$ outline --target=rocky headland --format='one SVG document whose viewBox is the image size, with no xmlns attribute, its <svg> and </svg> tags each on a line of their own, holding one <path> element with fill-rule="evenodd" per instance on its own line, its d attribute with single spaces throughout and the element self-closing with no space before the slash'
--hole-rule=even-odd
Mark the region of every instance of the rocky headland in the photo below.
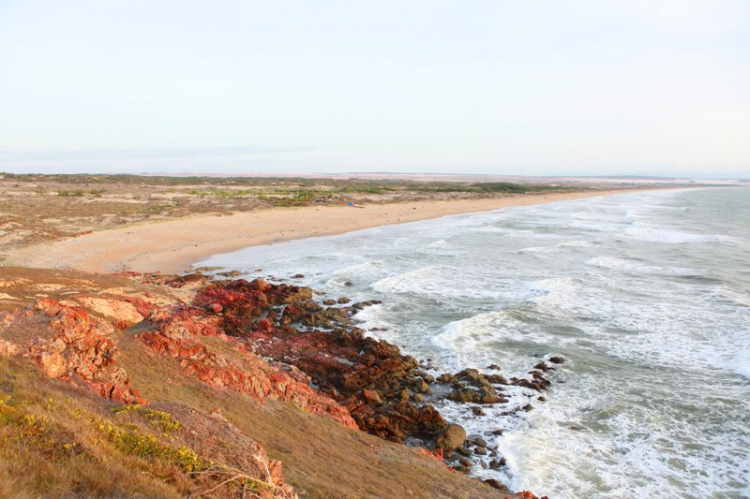
<svg viewBox="0 0 750 499">
<path fill-rule="evenodd" d="M 475 467 L 502 468 L 506 461 L 496 448 L 443 417 L 432 403 L 443 398 L 469 405 L 477 417 L 483 416 L 482 406 L 508 403 L 506 392 L 511 386 L 523 387 L 530 403 L 503 414 L 530 410 L 550 384 L 546 374 L 564 359 L 553 357 L 534 365 L 527 377 L 505 379 L 499 366 L 469 367 L 457 373 L 440 373 L 385 341 L 374 339 L 357 326 L 355 313 L 377 302 L 352 303 L 345 297 L 325 297 L 310 288 L 262 280 L 217 279 L 218 275 L 142 273 L 107 275 L 8 267 L 0 269 L 0 442 L 0 495 L 55 496 L 70 494 L 105 497 L 161 496 L 166 497 L 513 497 L 534 498 L 530 492 L 512 493 L 500 482 L 469 477 Z"/>
</svg>

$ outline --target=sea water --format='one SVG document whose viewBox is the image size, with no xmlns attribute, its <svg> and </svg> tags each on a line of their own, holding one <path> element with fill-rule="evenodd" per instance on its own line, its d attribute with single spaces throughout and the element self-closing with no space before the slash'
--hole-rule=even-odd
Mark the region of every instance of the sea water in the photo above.
<svg viewBox="0 0 750 499">
<path fill-rule="evenodd" d="M 567 359 L 550 377 L 553 384 L 542 403 L 527 388 L 511 388 L 509 403 L 484 408 L 485 416 L 475 416 L 468 405 L 432 399 L 445 417 L 497 447 L 508 466 L 492 471 L 477 456 L 472 474 L 485 478 L 496 477 L 517 490 L 527 489 L 556 498 L 643 497 L 750 498 L 750 188 L 736 188 L 641 192 L 513 208 L 364 230 L 341 235 L 256 247 L 213 257 L 200 264 L 242 270 L 250 278 L 261 275 L 285 278 L 301 272 L 307 277 L 295 281 L 336 296 L 346 295 L 355 300 L 381 299 L 383 304 L 365 309 L 357 317 L 373 336 L 392 342 L 419 359 L 431 359 L 434 374 L 497 364 L 505 377 L 524 377 L 539 360 L 555 354 Z M 509 416 L 499 414 L 531 400 L 534 410 Z"/>
</svg>

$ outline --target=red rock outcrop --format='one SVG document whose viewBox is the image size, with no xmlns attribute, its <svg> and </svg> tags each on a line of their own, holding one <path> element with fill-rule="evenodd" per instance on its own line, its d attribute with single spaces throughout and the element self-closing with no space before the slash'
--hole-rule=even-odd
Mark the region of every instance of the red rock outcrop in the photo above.
<svg viewBox="0 0 750 499">
<path fill-rule="evenodd" d="M 256 353 L 296 367 L 310 377 L 320 389 L 345 407 L 361 429 L 385 439 L 400 442 L 413 435 L 437 435 L 447 424 L 433 406 L 412 404 L 409 398 L 430 388 L 416 389 L 425 383 L 418 375 L 418 364 L 412 357 L 402 355 L 397 347 L 386 342 L 364 337 L 350 320 L 352 312 L 365 304 L 356 304 L 349 308 L 324 308 L 312 301 L 312 290 L 286 284 L 271 285 L 260 278 L 250 282 L 242 280 L 221 282 L 210 285 L 199 293 L 193 303 L 221 321 L 221 329 L 246 341 Z M 310 327 L 334 328 L 332 331 L 321 331 Z"/>
<path fill-rule="evenodd" d="M 80 381 L 101 396 L 109 399 L 127 403 L 145 404 L 146 402 L 134 388 L 130 387 L 130 381 L 124 369 L 115 364 L 120 352 L 111 339 L 102 334 L 101 325 L 92 320 L 84 309 L 62 305 L 53 299 L 48 298 L 37 301 L 30 307 L 15 315 L 14 320 L 4 324 L 5 333 L 25 337 L 25 343 L 28 347 L 28 358 L 38 365 L 47 376 L 69 382 L 75 383 Z"/>
<path fill-rule="evenodd" d="M 327 414 L 340 421 L 346 426 L 357 429 L 357 425 L 347 410 L 328 397 L 317 392 L 309 386 L 309 378 L 291 366 L 271 365 L 247 349 L 243 343 L 224 335 L 221 318 L 214 316 L 206 316 L 206 312 L 196 307 L 184 307 L 167 313 L 152 313 L 148 320 L 157 330 L 137 335 L 138 339 L 153 350 L 161 354 L 167 354 L 178 360 L 183 371 L 209 385 L 220 389 L 224 388 L 252 395 L 259 400 L 280 400 L 293 403 L 310 412 Z M 233 349 L 233 355 L 219 354 L 200 341 L 201 337 L 216 336 L 230 344 Z"/>
</svg>

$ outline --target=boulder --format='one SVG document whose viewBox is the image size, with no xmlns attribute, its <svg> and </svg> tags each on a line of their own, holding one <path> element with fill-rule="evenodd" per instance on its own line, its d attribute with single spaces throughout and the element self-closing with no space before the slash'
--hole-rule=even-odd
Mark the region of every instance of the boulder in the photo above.
<svg viewBox="0 0 750 499">
<path fill-rule="evenodd" d="M 382 398 L 378 392 L 374 390 L 364 389 L 362 393 L 367 403 L 377 405 L 381 405 L 383 402 Z"/>
<path fill-rule="evenodd" d="M 483 481 L 483 482 L 489 485 L 494 488 L 503 492 L 510 492 L 510 491 L 507 487 L 497 480 L 495 479 L 487 479 Z"/>
<path fill-rule="evenodd" d="M 414 384 L 414 389 L 419 393 L 427 393 L 429 390 L 429 386 L 423 379 L 419 378 Z"/>
<path fill-rule="evenodd" d="M 462 447 L 466 439 L 466 431 L 461 425 L 451 424 L 446 427 L 436 440 L 436 445 L 446 451 L 452 451 Z"/>
</svg>

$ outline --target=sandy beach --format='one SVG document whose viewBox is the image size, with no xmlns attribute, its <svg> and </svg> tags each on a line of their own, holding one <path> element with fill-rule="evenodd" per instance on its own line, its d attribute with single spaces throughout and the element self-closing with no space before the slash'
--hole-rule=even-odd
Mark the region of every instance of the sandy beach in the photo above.
<svg viewBox="0 0 750 499">
<path fill-rule="evenodd" d="M 43 268 L 68 268 L 101 273 L 126 270 L 145 272 L 162 271 L 168 273 L 184 271 L 193 264 L 213 254 L 228 252 L 255 245 L 271 244 L 288 240 L 338 234 L 371 227 L 417 221 L 457 214 L 492 210 L 508 207 L 571 200 L 589 197 L 626 193 L 632 190 L 605 190 L 589 192 L 524 194 L 499 198 L 370 205 L 360 207 L 324 206 L 310 206 L 299 208 L 278 208 L 241 213 L 228 216 L 204 216 L 149 223 L 102 231 L 71 239 L 31 246 L 15 252 L 12 256 L 12 264 Z"/>
</svg>

